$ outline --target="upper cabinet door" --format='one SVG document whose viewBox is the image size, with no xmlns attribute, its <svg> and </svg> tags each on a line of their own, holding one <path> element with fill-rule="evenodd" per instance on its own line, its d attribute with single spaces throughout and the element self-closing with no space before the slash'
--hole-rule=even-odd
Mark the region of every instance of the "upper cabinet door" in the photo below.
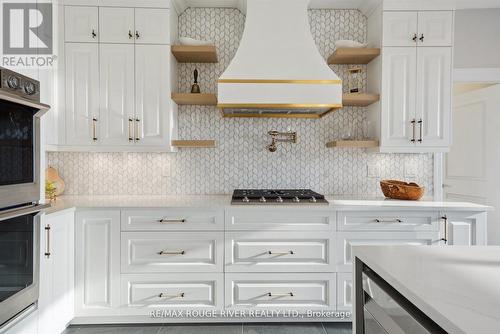
<svg viewBox="0 0 500 334">
<path fill-rule="evenodd" d="M 128 44 L 100 44 L 100 120 L 99 124 L 100 128 L 100 141 L 106 145 L 125 145 L 133 141 L 134 92 L 134 45 Z"/>
<path fill-rule="evenodd" d="M 170 73 L 170 46 L 166 45 L 136 45 L 135 50 L 135 61 L 136 117 L 135 122 L 136 144 L 150 146 L 148 145 L 165 146 L 170 145 L 170 128 L 172 124 L 171 118 L 172 112 L 170 102 L 170 87 L 169 83 Z"/>
<path fill-rule="evenodd" d="M 417 12 L 383 12 L 383 46 L 416 46 L 417 42 Z"/>
<path fill-rule="evenodd" d="M 416 76 L 417 50 L 413 47 L 388 47 L 383 49 L 383 62 L 384 74 L 382 82 L 382 135 L 381 139 L 384 146 L 403 147 L 410 147 L 414 145 L 414 140 L 415 123 L 411 123 L 415 120 L 416 94 Z"/>
<path fill-rule="evenodd" d="M 98 7 L 69 6 L 65 6 L 65 42 L 92 42 L 97 43 L 99 38 L 98 23 Z"/>
<path fill-rule="evenodd" d="M 66 67 L 65 71 L 66 95 L 66 137 L 68 145 L 89 145 L 93 143 L 98 142 L 99 136 L 97 129 L 99 118 L 99 79 L 98 44 L 84 43 L 66 43 Z"/>
<path fill-rule="evenodd" d="M 417 129 L 417 145 L 428 147 L 434 147 L 438 146 L 447 147 L 450 143 L 452 79 L 451 77 L 452 65 L 452 48 L 448 47 L 417 48 L 417 97 L 416 101 L 417 105 L 416 109 Z"/>
<path fill-rule="evenodd" d="M 424 11 L 418 13 L 418 46 L 452 46 L 453 26 L 453 11 Z"/>
<path fill-rule="evenodd" d="M 134 23 L 134 8 L 99 7 L 99 11 L 100 39 L 101 43 L 134 43 L 135 36 Z"/>
<path fill-rule="evenodd" d="M 136 43 L 145 44 L 170 44 L 170 34 L 169 11 L 168 9 L 143 9 L 137 8 L 135 11 L 135 30 L 134 35 Z"/>
</svg>

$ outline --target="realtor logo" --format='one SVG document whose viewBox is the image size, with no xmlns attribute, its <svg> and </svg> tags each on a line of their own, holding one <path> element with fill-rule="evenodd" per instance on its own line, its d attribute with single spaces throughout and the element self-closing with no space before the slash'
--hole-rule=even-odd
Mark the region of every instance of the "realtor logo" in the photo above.
<svg viewBox="0 0 500 334">
<path fill-rule="evenodd" d="M 52 3 L 3 3 L 3 54 L 17 55 L 52 54 L 53 49 L 52 26 Z"/>
</svg>

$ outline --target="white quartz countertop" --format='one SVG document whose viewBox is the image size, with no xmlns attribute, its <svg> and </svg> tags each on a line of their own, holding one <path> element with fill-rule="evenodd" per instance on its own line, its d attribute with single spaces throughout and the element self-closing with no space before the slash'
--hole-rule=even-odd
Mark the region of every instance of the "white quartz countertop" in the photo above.
<svg viewBox="0 0 500 334">
<path fill-rule="evenodd" d="M 438 324 L 449 333 L 498 333 L 500 326 L 500 247 L 494 246 L 476 246 L 472 247 L 458 246 L 431 247 L 427 246 L 354 246 L 353 251 L 355 255 Z"/>
<path fill-rule="evenodd" d="M 263 207 L 259 205 L 251 206 L 237 206 L 231 205 L 231 195 L 172 195 L 168 196 L 150 195 L 90 196 L 80 196 L 66 195 L 57 198 L 52 207 L 45 212 L 49 214 L 63 210 L 73 208 L 139 208 L 184 207 L 215 208 L 240 207 L 251 207 L 259 208 Z M 491 209 L 491 207 L 471 203 L 451 202 L 439 202 L 430 200 L 412 201 L 404 201 L 370 197 L 364 198 L 349 197 L 325 196 L 330 203 L 329 207 L 335 209 L 357 210 L 378 208 L 379 209 L 409 209 L 418 210 L 422 209 L 447 210 L 453 210 L 486 211 Z M 304 205 L 300 207 L 316 207 L 312 205 Z M 316 206 L 319 208 L 325 208 L 325 206 Z M 276 207 L 287 207 L 282 205 Z"/>
</svg>

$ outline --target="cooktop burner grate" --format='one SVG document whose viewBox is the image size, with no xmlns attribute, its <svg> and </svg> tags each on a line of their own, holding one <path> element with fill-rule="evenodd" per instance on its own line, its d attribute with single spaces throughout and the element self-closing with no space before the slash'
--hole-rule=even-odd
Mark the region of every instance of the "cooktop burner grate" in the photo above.
<svg viewBox="0 0 500 334">
<path fill-rule="evenodd" d="M 309 189 L 235 189 L 232 198 L 232 204 L 272 204 L 276 205 L 283 204 L 328 204 L 324 196 Z"/>
</svg>

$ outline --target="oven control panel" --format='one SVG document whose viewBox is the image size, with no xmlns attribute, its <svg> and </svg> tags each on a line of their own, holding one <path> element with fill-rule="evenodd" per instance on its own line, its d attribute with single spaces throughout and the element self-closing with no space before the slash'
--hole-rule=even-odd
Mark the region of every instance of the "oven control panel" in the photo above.
<svg viewBox="0 0 500 334">
<path fill-rule="evenodd" d="M 40 85 L 38 81 L 10 70 L 0 67 L 0 91 L 9 93 L 14 94 L 23 98 L 38 102 L 40 101 Z"/>
</svg>

